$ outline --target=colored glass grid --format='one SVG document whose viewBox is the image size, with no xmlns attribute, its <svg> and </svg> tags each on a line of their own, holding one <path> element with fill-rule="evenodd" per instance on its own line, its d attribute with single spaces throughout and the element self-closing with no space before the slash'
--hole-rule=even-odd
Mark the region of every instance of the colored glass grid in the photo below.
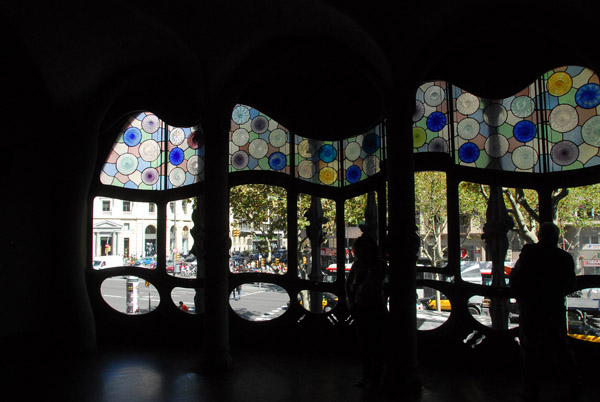
<svg viewBox="0 0 600 402">
<path fill-rule="evenodd" d="M 296 177 L 306 181 L 329 186 L 340 186 L 340 161 L 339 141 L 325 141 L 306 138 L 295 135 L 296 173 Z"/>
<path fill-rule="evenodd" d="M 540 171 L 539 161 L 540 147 L 540 132 L 537 109 L 535 83 L 514 95 L 500 100 L 492 100 L 478 97 L 457 87 L 452 87 L 453 135 L 455 153 L 454 156 L 456 164 L 481 168 L 496 169 L 511 171 Z"/>
<path fill-rule="evenodd" d="M 380 124 L 361 135 L 343 140 L 342 144 L 344 157 L 343 161 L 344 177 L 344 185 L 348 185 L 356 183 L 376 174 L 380 171 L 380 163 L 384 158 L 384 139 L 382 133 L 382 125 Z"/>
<path fill-rule="evenodd" d="M 290 174 L 290 168 L 290 134 L 287 129 L 274 120 L 255 109 L 249 106 L 239 104 L 234 107 L 232 114 L 229 147 L 230 165 L 229 172 L 248 170 L 264 170 L 275 171 Z"/>
<path fill-rule="evenodd" d="M 582 168 L 600 164 L 600 78 L 591 69 L 575 66 L 564 66 L 547 72 L 526 88 L 514 95 L 500 100 L 484 99 L 444 82 L 435 81 L 424 84 L 417 90 L 415 111 L 413 115 L 413 141 L 415 153 L 432 152 L 454 152 L 455 164 L 481 168 L 528 172 L 549 172 Z M 449 144 L 453 146 L 453 150 L 447 148 Z M 453 122 L 447 122 L 450 116 Z"/>
<path fill-rule="evenodd" d="M 180 187 L 193 184 L 204 179 L 204 144 L 200 135 L 196 133 L 197 128 L 183 128 L 167 126 L 168 131 L 168 135 L 166 140 L 168 157 L 167 160 L 167 189 Z"/>
<path fill-rule="evenodd" d="M 598 75 L 589 69 L 577 66 L 564 66 L 550 71 L 542 75 L 542 79 L 545 130 L 548 143 L 547 149 L 548 171 L 558 171 L 583 168 L 600 164 L 599 148 L 600 143 L 600 82 Z"/>
<path fill-rule="evenodd" d="M 121 130 L 107 158 L 100 174 L 100 180 L 102 184 L 140 190 L 161 190 L 178 187 L 195 183 L 203 179 L 204 147 L 198 145 L 194 128 L 177 128 L 166 125 L 155 114 L 148 112 L 143 112 L 129 118 Z"/>
<path fill-rule="evenodd" d="M 424 84 L 419 87 L 416 94 L 415 105 L 415 110 L 412 117 L 413 121 L 413 145 L 416 152 L 438 152 L 449 153 L 449 124 L 447 83 L 443 81 L 432 81 Z"/>
</svg>

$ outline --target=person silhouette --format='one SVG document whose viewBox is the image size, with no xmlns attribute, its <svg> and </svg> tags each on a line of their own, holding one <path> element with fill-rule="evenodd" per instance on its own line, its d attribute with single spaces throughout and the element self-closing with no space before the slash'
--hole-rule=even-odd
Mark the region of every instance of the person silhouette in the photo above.
<svg viewBox="0 0 600 402">
<path fill-rule="evenodd" d="M 526 244 L 521 251 L 519 258 L 510 274 L 510 286 L 513 290 L 519 306 L 519 337 L 521 349 L 521 364 L 523 379 L 523 387 L 522 398 L 533 401 L 539 400 L 541 377 L 545 368 L 560 364 L 564 368 L 563 372 L 569 382 L 571 398 L 580 396 L 582 384 L 578 372 L 574 354 L 569 344 L 566 327 L 565 296 L 572 291 L 575 283 L 575 272 L 573 260 L 569 253 L 557 247 L 560 232 L 559 228 L 549 221 L 541 225 L 537 244 Z"/>
<path fill-rule="evenodd" d="M 347 303 L 355 324 L 358 340 L 358 351 L 362 358 L 363 377 L 355 385 L 366 388 L 377 388 L 381 383 L 383 364 L 383 338 L 386 309 L 383 287 L 387 266 L 384 260 L 380 258 L 377 243 L 372 237 L 362 235 L 355 242 L 353 247 L 356 259 L 351 268 L 346 284 Z"/>
</svg>

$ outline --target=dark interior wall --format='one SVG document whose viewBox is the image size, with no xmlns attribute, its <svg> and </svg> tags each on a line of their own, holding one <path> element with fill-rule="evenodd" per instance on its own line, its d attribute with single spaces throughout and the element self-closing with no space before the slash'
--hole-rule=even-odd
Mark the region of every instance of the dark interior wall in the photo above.
<svg viewBox="0 0 600 402">
<path fill-rule="evenodd" d="M 5 62 L 1 64 L 2 107 L 0 113 L 5 126 L 3 152 L 2 186 L 0 231 L 2 242 L 0 294 L 0 338 L 7 354 L 42 353 L 76 354 L 93 349 L 96 343 L 96 331 L 85 281 L 88 241 L 88 195 L 96 165 L 100 129 L 129 111 L 147 107 L 167 115 L 176 122 L 183 113 L 188 120 L 197 119 L 199 100 L 186 94 L 196 86 L 199 73 L 195 60 L 169 32 L 159 27 L 147 32 L 127 25 L 141 15 L 109 15 L 104 8 L 73 8 L 63 4 L 39 8 L 30 14 L 25 7 L 6 8 L 2 14 L 2 44 Z M 172 58 L 176 54 L 187 66 L 174 68 L 141 47 L 139 43 L 152 42 L 154 50 Z M 135 71 L 136 80 L 126 80 Z M 187 76 L 186 83 L 181 82 L 181 75 Z"/>
<path fill-rule="evenodd" d="M 1 32 L 4 62 L 0 64 L 0 95 L 4 164 L 0 172 L 2 218 L 0 224 L 0 338 L 5 349 L 17 352 L 25 348 L 82 351 L 93 347 L 96 333 L 85 285 L 87 234 L 87 195 L 97 163 L 99 142 L 111 142 L 112 131 L 102 132 L 130 110 L 150 109 L 172 124 L 190 125 L 200 120 L 207 100 L 229 98 L 222 91 L 232 91 L 292 128 L 318 136 L 341 135 L 369 124 L 380 117 L 381 99 L 399 97 L 395 105 L 410 105 L 415 88 L 426 79 L 444 79 L 484 97 L 493 98 L 514 94 L 550 67 L 578 62 L 599 71 L 597 56 L 588 50 L 595 48 L 593 15 L 584 5 L 570 4 L 579 14 L 571 22 L 559 18 L 561 10 L 504 1 L 500 9 L 473 1 L 459 6 L 445 2 L 404 5 L 395 10 L 384 2 L 370 2 L 359 7 L 315 0 L 310 2 L 208 2 L 116 1 L 83 7 L 63 3 L 51 6 L 3 5 Z M 460 334 L 454 332 L 447 345 L 460 344 Z M 533 37 L 530 23 L 540 30 Z"/>
</svg>

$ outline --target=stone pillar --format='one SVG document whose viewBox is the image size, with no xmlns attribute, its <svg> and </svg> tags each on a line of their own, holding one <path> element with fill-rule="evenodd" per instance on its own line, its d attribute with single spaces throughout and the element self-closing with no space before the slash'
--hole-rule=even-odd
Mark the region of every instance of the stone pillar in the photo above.
<svg viewBox="0 0 600 402">
<path fill-rule="evenodd" d="M 389 231 L 386 248 L 389 252 L 390 306 L 390 332 L 387 339 L 388 345 L 389 370 L 385 382 L 398 392 L 406 392 L 418 391 L 421 387 L 417 372 L 417 340 L 416 299 L 416 265 L 419 239 L 416 233 L 414 189 L 414 168 L 412 138 L 412 122 L 411 117 L 414 106 L 414 101 L 409 104 L 402 104 L 397 101 L 407 96 L 392 96 L 388 104 L 387 137 L 388 150 L 387 169 L 389 205 Z"/>
<path fill-rule="evenodd" d="M 514 223 L 512 219 L 508 214 L 504 201 L 502 188 L 498 186 L 490 186 L 490 194 L 486 214 L 486 224 L 484 225 L 482 238 L 486 243 L 486 249 L 487 259 L 492 260 L 492 287 L 500 289 L 507 286 L 505 282 L 504 262 L 508 246 L 508 240 L 507 233 L 513 227 Z M 490 310 L 490 315 L 492 319 L 492 329 L 508 330 L 509 305 L 507 297 L 493 297 L 491 301 Z"/>
<path fill-rule="evenodd" d="M 231 359 L 229 347 L 229 303 L 228 299 L 229 219 L 228 156 L 228 140 L 230 125 L 230 118 L 232 107 L 221 109 L 215 106 L 212 110 L 208 110 L 202 123 L 205 145 L 205 183 L 204 216 L 205 228 L 204 249 L 211 251 L 205 254 L 206 269 L 205 274 L 205 317 L 204 364 L 207 369 L 218 371 L 228 369 L 231 365 Z"/>
</svg>

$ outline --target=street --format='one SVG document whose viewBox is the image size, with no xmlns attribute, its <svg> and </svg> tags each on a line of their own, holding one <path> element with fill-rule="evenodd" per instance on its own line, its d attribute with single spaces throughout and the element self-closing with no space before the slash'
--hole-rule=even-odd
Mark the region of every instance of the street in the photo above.
<svg viewBox="0 0 600 402">
<path fill-rule="evenodd" d="M 102 284 L 101 289 L 102 296 L 109 305 L 116 310 L 122 313 L 127 313 L 127 279 L 120 277 L 107 278 Z M 154 286 L 150 284 L 148 288 L 145 285 L 145 280 L 135 277 L 131 277 L 133 285 L 137 284 L 138 299 L 137 306 L 137 314 L 144 314 L 155 309 L 161 301 L 158 292 Z M 174 288 L 172 294 L 172 302 L 177 304 L 181 301 L 189 308 L 190 312 L 194 313 L 195 307 L 194 300 L 195 290 L 188 288 Z"/>
<path fill-rule="evenodd" d="M 287 310 L 289 301 L 288 293 L 280 287 L 276 285 L 264 283 L 244 283 L 242 287 L 240 300 L 234 300 L 233 293 L 230 296 L 230 305 L 235 312 L 242 318 L 252 321 L 264 321 L 273 319 L 280 316 Z"/>
</svg>

